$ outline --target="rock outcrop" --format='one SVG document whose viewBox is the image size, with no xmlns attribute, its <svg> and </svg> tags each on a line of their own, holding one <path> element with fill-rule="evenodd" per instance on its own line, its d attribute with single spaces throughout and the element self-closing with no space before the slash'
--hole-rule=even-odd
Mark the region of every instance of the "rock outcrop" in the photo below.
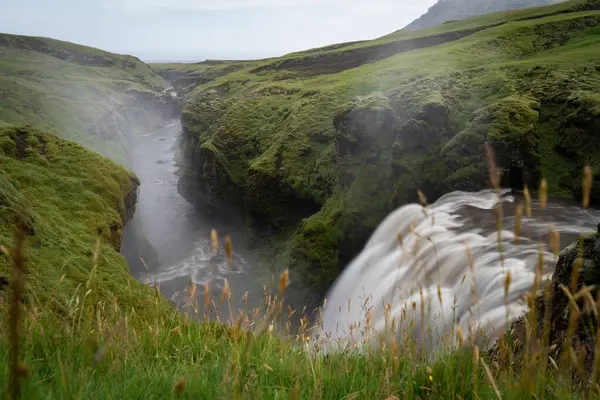
<svg viewBox="0 0 600 400">
<path fill-rule="evenodd" d="M 510 351 L 520 356 L 525 351 L 549 354 L 556 361 L 570 348 L 580 361 L 581 370 L 576 375 L 590 374 L 594 365 L 598 328 L 600 324 L 600 223 L 598 231 L 582 234 L 579 239 L 560 252 L 558 261 L 550 283 L 550 292 L 540 291 L 534 302 L 536 310 L 512 325 L 508 341 L 513 344 Z M 491 350 L 496 357 L 502 356 L 498 342 Z M 528 341 L 529 334 L 532 338 Z"/>
<path fill-rule="evenodd" d="M 382 60 L 376 54 L 383 44 L 407 39 L 401 35 L 348 45 L 311 50 L 275 59 L 257 61 L 232 73 L 194 88 L 182 102 L 183 177 L 180 187 L 185 196 L 201 208 L 236 210 L 271 242 L 275 242 L 274 263 L 293 267 L 294 274 L 323 294 L 341 270 L 360 250 L 371 232 L 390 211 L 409 202 L 419 201 L 419 189 L 430 202 L 453 190 L 477 191 L 489 186 L 484 144 L 491 144 L 496 153 L 503 186 L 520 190 L 526 185 L 535 190 L 542 177 L 547 178 L 550 196 L 580 197 L 583 165 L 600 166 L 600 149 L 592 139 L 598 130 L 600 98 L 592 89 L 600 84 L 597 50 L 586 38 L 600 27 L 600 14 L 588 11 L 600 6 L 598 0 L 580 0 L 533 10 L 491 16 L 448 28 L 448 32 L 470 32 L 454 41 L 407 51 Z M 600 204 L 600 193 L 596 187 L 592 192 L 592 204 Z M 415 38 L 429 36 L 425 33 L 414 33 Z M 373 58 L 361 54 L 372 50 Z M 566 56 L 576 49 L 578 56 Z M 202 75 L 210 75 L 202 65 Z"/>
</svg>

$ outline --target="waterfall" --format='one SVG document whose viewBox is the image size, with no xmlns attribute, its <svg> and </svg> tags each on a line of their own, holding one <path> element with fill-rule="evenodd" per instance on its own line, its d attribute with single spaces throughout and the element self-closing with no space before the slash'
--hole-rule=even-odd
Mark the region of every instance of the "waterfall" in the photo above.
<svg viewBox="0 0 600 400">
<path fill-rule="evenodd" d="M 537 203 L 532 204 L 533 218 L 522 218 L 522 234 L 516 239 L 513 229 L 516 223 L 514 213 L 516 199 L 507 189 L 498 193 L 488 190 L 475 193 L 455 192 L 447 194 L 428 207 L 414 204 L 403 206 L 389 215 L 374 232 L 362 251 L 348 266 L 329 292 L 323 312 L 321 332 L 327 337 L 327 346 L 352 344 L 362 346 L 368 341 L 378 343 L 374 338 L 390 330 L 395 325 L 395 334 L 401 338 L 408 334 L 417 342 L 431 348 L 437 346 L 446 338 L 455 338 L 458 327 L 465 333 L 479 331 L 481 338 L 493 341 L 513 322 L 528 311 L 523 296 L 533 288 L 537 267 L 541 265 L 541 280 L 550 278 L 558 258 L 548 248 L 547 235 L 549 224 L 565 238 L 587 231 L 593 231 L 600 217 L 598 212 L 553 203 L 543 210 Z M 497 230 L 494 209 L 503 209 L 502 229 Z M 507 287 L 507 275 L 510 271 L 510 283 Z"/>
</svg>

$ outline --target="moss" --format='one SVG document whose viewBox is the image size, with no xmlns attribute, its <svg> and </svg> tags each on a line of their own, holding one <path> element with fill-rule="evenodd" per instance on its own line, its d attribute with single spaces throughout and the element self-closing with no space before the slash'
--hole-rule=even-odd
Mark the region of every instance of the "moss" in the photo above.
<svg viewBox="0 0 600 400">
<path fill-rule="evenodd" d="M 327 290 L 341 271 L 340 266 L 348 262 L 357 254 L 373 227 L 366 225 L 366 221 L 358 211 L 351 209 L 347 203 L 342 202 L 338 199 L 332 199 L 321 211 L 303 221 L 297 233 L 291 241 L 290 264 L 296 276 L 300 278 L 300 286 L 313 288 L 311 295 L 307 295 L 307 305 L 315 304 L 319 296 Z"/>
<path fill-rule="evenodd" d="M 227 183 L 236 190 L 248 212 L 282 227 L 281 241 L 291 243 L 288 233 L 312 212 L 318 228 L 294 235 L 291 262 L 319 276 L 334 277 L 350 255 L 358 252 L 369 233 L 393 208 L 417 199 L 417 190 L 422 190 L 430 202 L 451 189 L 480 190 L 487 187 L 487 167 L 484 152 L 485 142 L 493 144 L 503 175 L 503 185 L 521 189 L 524 184 L 536 187 L 540 177 L 556 174 L 549 186 L 552 194 L 574 196 L 580 192 L 581 171 L 585 162 L 595 167 L 600 164 L 600 151 L 594 141 L 598 118 L 595 90 L 598 84 L 600 18 L 595 6 L 575 13 L 582 1 L 567 4 L 449 23 L 429 31 L 393 34 L 381 39 L 316 49 L 269 60 L 257 61 L 197 86 L 188 96 L 183 106 L 184 146 L 189 152 L 185 168 L 205 186 L 201 172 L 202 151 L 210 145 Z M 420 37 L 418 49 L 384 56 L 362 57 L 382 49 L 381 45 Z M 361 221 L 357 224 L 337 224 L 331 219 L 337 210 Z M 344 249 L 346 239 L 355 233 L 360 232 L 352 242 L 356 251 Z M 297 214 L 299 199 L 315 206 Z M 428 43 L 442 35 L 449 40 L 432 48 Z M 599 198 L 600 191 L 593 193 L 593 201 Z"/>
<path fill-rule="evenodd" d="M 532 185 L 538 179 L 537 166 L 539 162 L 535 156 L 537 145 L 537 126 L 539 115 L 540 102 L 532 97 L 514 95 L 502 99 L 476 112 L 472 121 L 467 128 L 456 135 L 443 147 L 442 152 L 450 168 L 455 171 L 449 178 L 453 187 L 465 189 L 469 187 L 462 186 L 465 181 L 480 187 L 487 184 L 487 177 L 484 173 L 487 161 L 484 156 L 484 148 L 485 142 L 491 144 L 495 151 L 497 164 L 503 174 L 503 184 L 508 187 L 520 189 L 526 184 Z"/>
<path fill-rule="evenodd" d="M 1 127 L 0 138 L 4 143 L 13 142 L 18 152 L 0 150 L 0 217 L 0 243 L 10 249 L 13 242 L 13 232 L 16 215 L 24 209 L 28 217 L 28 233 L 26 253 L 29 268 L 27 296 L 32 296 L 49 310 L 56 310 L 59 314 L 68 309 L 68 303 L 79 285 L 84 285 L 90 277 L 92 265 L 92 255 L 96 240 L 100 239 L 98 263 L 94 278 L 102 282 L 98 289 L 98 295 L 109 304 L 116 295 L 123 306 L 143 309 L 144 305 L 155 300 L 151 291 L 133 280 L 124 259 L 118 253 L 123 228 L 127 214 L 125 199 L 136 191 L 137 183 L 130 173 L 108 160 L 77 145 L 31 127 Z M 9 266 L 5 257 L 0 257 L 0 276 L 9 276 Z"/>
</svg>

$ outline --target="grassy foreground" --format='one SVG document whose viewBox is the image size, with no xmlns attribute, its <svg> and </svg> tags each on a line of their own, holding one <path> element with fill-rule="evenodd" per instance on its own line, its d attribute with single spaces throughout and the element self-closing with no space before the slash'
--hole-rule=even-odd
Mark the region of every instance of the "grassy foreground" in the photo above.
<svg viewBox="0 0 600 400">
<path fill-rule="evenodd" d="M 560 376 L 553 367 L 540 368 L 534 353 L 522 369 L 517 362 L 506 363 L 467 343 L 460 349 L 449 346 L 437 349 L 428 359 L 408 339 L 383 342 L 362 353 L 351 346 L 340 352 L 324 353 L 321 340 L 307 317 L 298 331 L 287 331 L 285 321 L 294 311 L 283 309 L 278 295 L 286 289 L 289 275 L 283 274 L 275 291 L 265 290 L 265 300 L 261 309 L 245 310 L 243 298 L 235 297 L 227 290 L 212 294 L 191 285 L 188 289 L 192 315 L 175 312 L 157 291 L 133 280 L 117 250 L 123 221 L 128 218 L 127 199 L 136 186 L 135 178 L 123 169 L 75 144 L 30 128 L 8 128 L 0 130 L 0 160 L 3 166 L 0 176 L 0 216 L 3 221 L 0 232 L 0 309 L 3 320 L 0 330 L 0 391 L 25 399 L 163 399 L 167 398 L 328 399 L 401 399 L 438 398 L 467 399 L 578 398 L 589 391 L 571 371 L 569 362 Z M 193 311 L 199 302 L 207 308 L 229 307 L 240 310 L 239 318 L 230 325 L 197 321 Z M 600 394 L 592 383 L 590 394 Z M 15 348 L 19 362 L 12 364 Z M 15 304 L 21 318 L 15 320 Z M 26 273 L 21 280 L 18 271 Z"/>
</svg>

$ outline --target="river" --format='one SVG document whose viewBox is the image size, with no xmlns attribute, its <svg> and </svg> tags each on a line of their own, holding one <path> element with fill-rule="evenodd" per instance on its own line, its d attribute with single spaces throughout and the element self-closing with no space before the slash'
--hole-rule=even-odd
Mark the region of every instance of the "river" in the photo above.
<svg viewBox="0 0 600 400">
<path fill-rule="evenodd" d="M 532 205 L 533 218 L 523 218 L 520 242 L 514 241 L 515 209 L 520 195 L 505 191 L 501 199 L 503 211 L 501 248 L 499 252 L 495 215 L 492 210 L 499 201 L 493 192 L 483 191 L 478 193 L 453 192 L 442 197 L 425 211 L 418 205 L 407 205 L 395 211 L 382 223 L 359 255 L 345 270 L 330 291 L 324 314 L 324 331 L 334 339 L 348 339 L 349 333 L 339 328 L 365 319 L 365 311 L 358 306 L 344 314 L 338 310 L 351 299 L 356 306 L 370 296 L 373 304 L 372 323 L 376 329 L 381 328 L 385 318 L 383 304 L 395 303 L 392 316 L 400 317 L 403 307 L 428 297 L 430 305 L 440 298 L 445 305 L 434 306 L 425 316 L 427 324 L 437 324 L 436 330 L 447 331 L 454 321 L 465 325 L 472 314 L 469 304 L 472 286 L 462 284 L 471 264 L 475 266 L 477 282 L 473 284 L 481 295 L 476 313 L 477 323 L 488 323 L 490 336 L 503 325 L 509 313 L 512 319 L 526 311 L 519 298 L 531 287 L 540 243 L 548 245 L 548 226 L 561 233 L 561 247 L 568 245 L 582 232 L 595 231 L 600 218 L 600 211 L 582 209 L 578 204 L 552 200 L 544 210 L 536 200 Z M 258 264 L 252 265 L 247 261 L 242 248 L 244 228 L 198 211 L 179 194 L 177 168 L 178 138 L 181 132 L 180 122 L 175 120 L 139 138 L 137 147 L 132 157 L 133 169 L 141 180 L 135 216 L 125 229 L 123 248 L 135 278 L 150 285 L 157 284 L 162 294 L 180 307 L 189 301 L 186 292 L 190 282 L 197 285 L 196 297 L 203 300 L 205 283 L 217 305 L 208 307 L 222 320 L 234 320 L 230 310 L 257 307 L 263 300 L 263 286 L 269 273 Z M 137 258 L 126 251 L 136 245 L 135 229 L 142 231 L 153 249 L 152 264 L 149 268 L 134 267 Z M 231 265 L 227 261 L 223 248 L 224 235 L 231 235 L 234 250 Z M 221 305 L 219 300 L 227 278 L 234 303 Z M 555 256 L 546 250 L 544 274 L 550 277 L 556 261 Z M 221 239 L 219 252 L 212 253 L 210 229 L 216 229 Z M 513 284 L 507 301 L 502 283 L 509 269 L 512 274 Z M 472 247 L 472 261 L 465 259 L 465 239 Z M 248 305 L 242 306 L 241 300 L 247 291 Z M 398 234 L 404 237 L 404 244 L 398 245 Z M 443 311 L 455 307 L 454 315 Z M 422 287 L 428 292 L 423 295 L 419 293 Z M 199 316 L 205 312 L 200 304 Z"/>
<path fill-rule="evenodd" d="M 161 127 L 138 138 L 136 148 L 132 155 L 132 168 L 141 181 L 135 215 L 126 227 L 122 246 L 124 255 L 128 248 L 137 245 L 134 229 L 141 230 L 156 254 L 146 262 L 148 268 L 132 267 L 139 264 L 135 254 L 126 254 L 133 275 L 136 279 L 151 285 L 157 284 L 162 294 L 180 307 L 189 301 L 190 281 L 197 286 L 196 295 L 200 307 L 199 314 L 203 314 L 204 285 L 208 284 L 211 297 L 216 302 L 219 318 L 226 321 L 231 318 L 227 306 L 221 306 L 218 301 L 227 278 L 234 300 L 240 299 L 247 290 L 251 299 L 256 299 L 262 292 L 262 280 L 252 276 L 252 269 L 235 243 L 242 243 L 241 234 L 243 227 L 221 221 L 197 210 L 181 196 L 177 189 L 178 177 L 177 157 L 179 150 L 178 138 L 181 132 L 180 120 L 173 120 Z M 229 266 L 224 249 L 224 237 L 230 234 L 233 250 L 232 262 Z M 213 254 L 211 243 L 211 229 L 215 229 L 220 239 L 218 252 Z"/>
</svg>

